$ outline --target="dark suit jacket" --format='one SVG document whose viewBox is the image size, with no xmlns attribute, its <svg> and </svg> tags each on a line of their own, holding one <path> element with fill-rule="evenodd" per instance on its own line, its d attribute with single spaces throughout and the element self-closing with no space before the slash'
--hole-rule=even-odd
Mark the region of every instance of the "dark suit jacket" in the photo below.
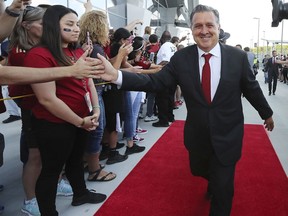
<svg viewBox="0 0 288 216">
<path fill-rule="evenodd" d="M 218 159 L 225 165 L 230 165 L 237 162 L 241 155 L 242 143 L 244 127 L 244 122 L 241 98 L 242 93 L 258 112 L 262 119 L 266 119 L 272 116 L 273 112 L 267 102 L 257 81 L 256 81 L 248 61 L 246 53 L 236 48 L 229 46 L 220 44 L 221 48 L 221 76 L 218 87 L 212 102 L 210 105 L 205 100 L 201 86 L 200 79 L 197 45 L 193 45 L 176 52 L 167 65 L 159 73 L 146 75 L 123 72 L 123 82 L 121 88 L 132 90 L 157 91 L 166 87 L 171 88 L 177 84 L 180 85 L 185 101 L 187 109 L 187 116 L 184 131 L 184 141 L 186 148 L 190 151 L 196 151 L 203 155 L 207 149 L 207 143 L 211 142 Z"/>
<path fill-rule="evenodd" d="M 270 58 L 269 58 L 265 66 L 266 69 L 267 67 L 268 75 L 269 76 L 274 76 L 278 77 L 279 69 L 280 64 L 274 64 L 272 63 L 272 59 L 274 57 L 272 57 Z"/>
</svg>

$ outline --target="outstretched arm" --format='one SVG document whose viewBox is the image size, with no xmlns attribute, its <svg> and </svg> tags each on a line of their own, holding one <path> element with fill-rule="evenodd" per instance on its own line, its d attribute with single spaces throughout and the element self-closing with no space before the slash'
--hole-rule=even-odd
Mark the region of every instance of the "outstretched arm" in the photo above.
<svg viewBox="0 0 288 216">
<path fill-rule="evenodd" d="M 106 80 L 104 81 L 108 81 L 115 82 L 118 78 L 118 73 L 119 73 L 117 69 L 115 69 L 109 61 L 104 57 L 98 53 L 97 56 L 102 62 L 102 65 L 104 69 L 104 73 L 101 73 L 100 75 L 101 79 Z M 103 72 L 102 69 L 101 72 Z"/>
<path fill-rule="evenodd" d="M 130 23 L 126 26 L 125 27 L 129 32 L 133 31 L 135 27 L 137 24 L 141 24 L 142 26 L 143 22 L 143 21 L 139 19 L 135 20 Z"/>
<path fill-rule="evenodd" d="M 78 60 L 74 65 L 65 67 L 45 68 L 29 68 L 25 67 L 5 66 L 0 66 L 0 84 L 24 84 L 44 82 L 60 79 L 66 77 L 73 77 L 81 79 L 84 77 L 96 78 L 100 78 L 100 74 L 104 72 L 104 66 L 102 65 L 102 61 L 94 58 L 88 58 L 86 57 L 88 50 Z"/>
<path fill-rule="evenodd" d="M 30 1 L 28 0 L 13 0 L 13 1 L 10 6 L 9 5 L 6 10 L 6 4 L 5 6 L 4 0 L 0 0 L 0 21 L 1 25 L 0 32 L 0 42 L 1 42 L 10 35 L 18 19 L 19 14 L 20 16 L 20 11 L 22 11 Z"/>
</svg>

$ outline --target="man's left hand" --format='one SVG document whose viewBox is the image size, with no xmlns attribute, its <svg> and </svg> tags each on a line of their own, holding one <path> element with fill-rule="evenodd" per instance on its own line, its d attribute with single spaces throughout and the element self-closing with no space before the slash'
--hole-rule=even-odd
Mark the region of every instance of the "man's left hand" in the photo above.
<svg viewBox="0 0 288 216">
<path fill-rule="evenodd" d="M 272 116 L 271 117 L 265 120 L 264 123 L 265 127 L 268 131 L 272 131 L 274 128 L 274 122 Z"/>
</svg>

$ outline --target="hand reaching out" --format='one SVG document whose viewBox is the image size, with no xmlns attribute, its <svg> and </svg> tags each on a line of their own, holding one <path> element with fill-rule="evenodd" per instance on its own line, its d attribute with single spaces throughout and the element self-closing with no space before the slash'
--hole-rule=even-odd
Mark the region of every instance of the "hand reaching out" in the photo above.
<svg viewBox="0 0 288 216">
<path fill-rule="evenodd" d="M 112 81 L 112 82 L 117 80 L 118 76 L 118 70 L 114 68 L 110 62 L 104 57 L 98 53 L 97 56 L 102 62 L 102 66 L 104 69 L 104 73 L 99 74 L 100 78 L 106 81 Z M 101 69 L 100 71 L 102 72 Z"/>
<path fill-rule="evenodd" d="M 85 14 L 86 13 L 90 11 L 92 11 L 93 7 L 92 2 L 91 4 L 91 0 L 87 0 L 87 3 L 84 3 L 85 10 Z"/>
<path fill-rule="evenodd" d="M 85 77 L 100 79 L 100 74 L 103 74 L 104 72 L 104 68 L 101 61 L 99 59 L 87 57 L 89 50 L 86 50 L 85 52 L 77 61 L 72 67 L 71 74 L 72 76 L 79 79 L 83 79 Z"/>
</svg>

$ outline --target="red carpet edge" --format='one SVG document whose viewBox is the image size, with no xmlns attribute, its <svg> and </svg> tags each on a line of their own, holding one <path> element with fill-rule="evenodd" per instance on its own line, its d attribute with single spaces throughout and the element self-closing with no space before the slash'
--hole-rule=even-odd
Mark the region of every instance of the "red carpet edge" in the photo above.
<svg viewBox="0 0 288 216">
<path fill-rule="evenodd" d="M 94 216 L 184 216 L 207 216 L 209 211 L 209 203 L 204 197 L 207 185 L 205 181 L 198 177 L 193 177 L 190 172 L 188 158 L 188 154 L 183 143 L 183 133 L 184 121 L 175 121 L 161 137 L 124 180 L 97 212 Z M 262 125 L 245 125 L 245 130 L 242 157 L 237 166 L 235 180 L 235 194 L 231 216 L 288 216 L 288 180 L 282 167 L 277 157 L 265 130 Z"/>
</svg>

